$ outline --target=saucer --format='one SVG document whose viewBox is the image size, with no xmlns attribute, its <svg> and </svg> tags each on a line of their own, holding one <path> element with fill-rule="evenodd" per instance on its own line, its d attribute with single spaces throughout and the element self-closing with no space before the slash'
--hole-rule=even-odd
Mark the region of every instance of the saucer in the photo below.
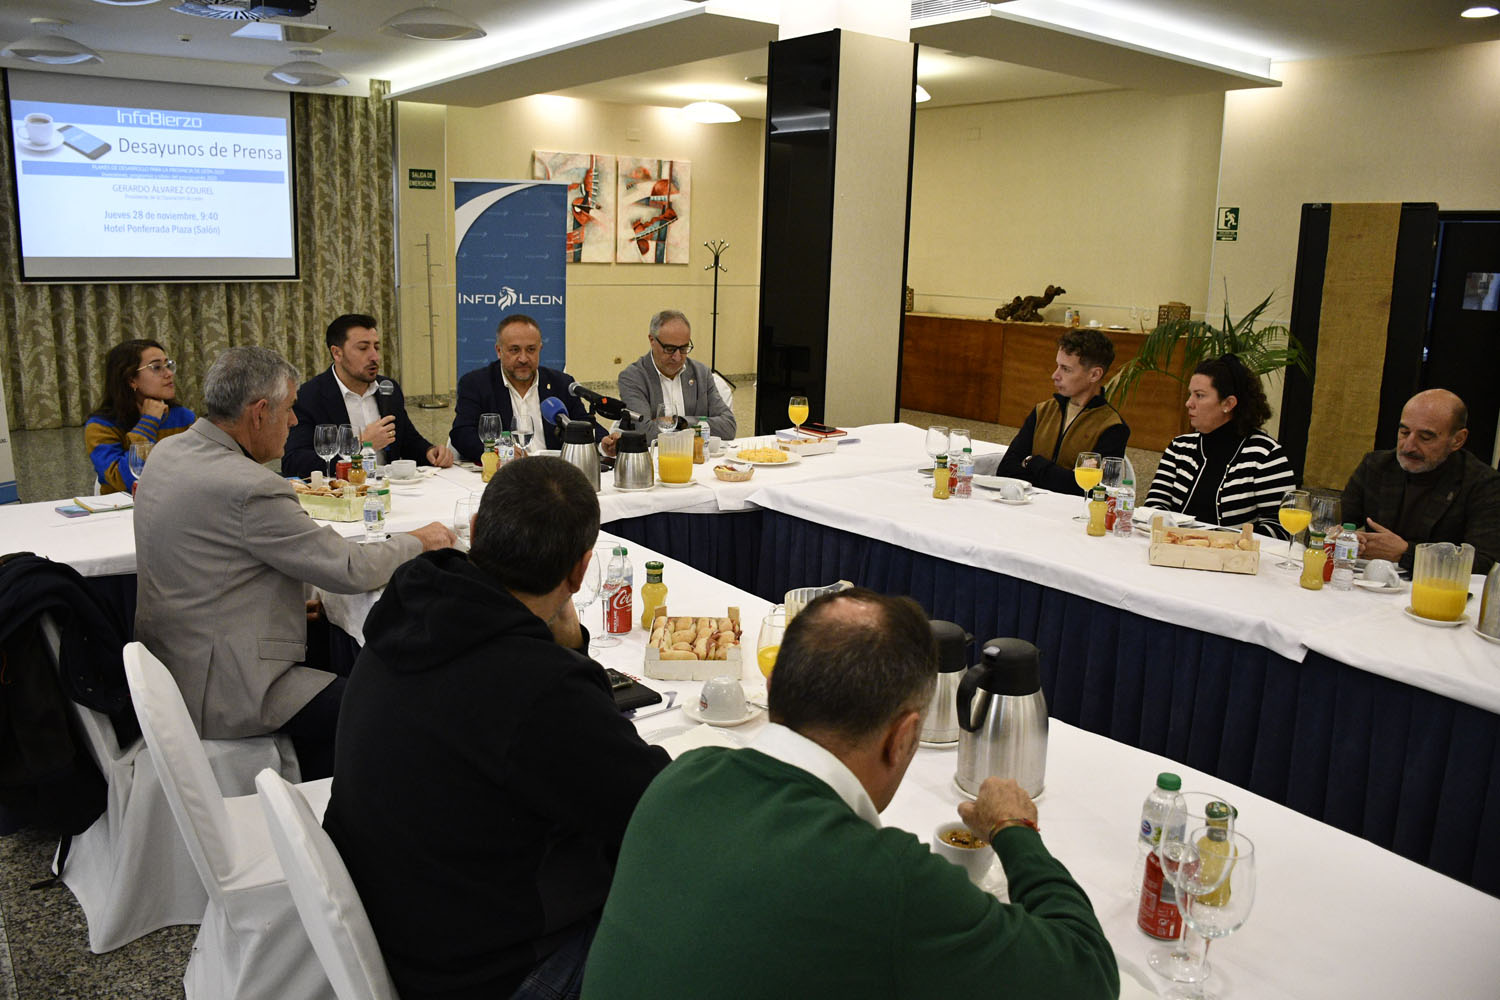
<svg viewBox="0 0 1500 1000">
<path fill-rule="evenodd" d="M 1447 628 L 1457 627 L 1469 623 L 1472 618 L 1466 613 L 1456 620 L 1450 621 L 1439 621 L 1421 617 L 1414 612 L 1411 607 L 1407 606 L 1403 610 L 1408 617 L 1422 624 L 1434 627 Z"/>
<path fill-rule="evenodd" d="M 1033 500 L 1029 497 L 1025 497 L 1019 500 L 1007 499 L 1002 496 L 996 496 L 992 498 L 996 503 L 1012 506 L 1022 506 L 1031 504 Z"/>
<path fill-rule="evenodd" d="M 411 477 L 403 478 L 392 476 L 386 477 L 388 482 L 393 485 L 403 486 L 420 484 L 426 477 L 419 473 Z"/>
<path fill-rule="evenodd" d="M 55 127 L 53 139 L 50 143 L 40 144 L 33 143 L 26 135 L 25 121 L 17 123 L 16 143 L 24 149 L 35 152 L 47 152 L 58 148 L 64 141 L 62 134 Z"/>
<path fill-rule="evenodd" d="M 762 709 L 747 704 L 745 714 L 738 718 L 727 720 L 713 720 L 705 718 L 701 715 L 696 697 L 689 697 L 682 706 L 683 714 L 694 723 L 701 723 L 716 727 L 733 727 L 741 725 L 754 719 L 762 713 Z"/>
<path fill-rule="evenodd" d="M 1392 584 L 1362 579 L 1357 579 L 1352 582 L 1355 586 L 1372 593 L 1383 593 L 1392 594 L 1404 592 L 1406 587 L 1400 582 Z"/>
<path fill-rule="evenodd" d="M 672 483 L 657 479 L 655 485 L 674 489 L 687 488 L 699 485 L 695 479 L 690 479 L 689 481 L 681 483 Z"/>
</svg>

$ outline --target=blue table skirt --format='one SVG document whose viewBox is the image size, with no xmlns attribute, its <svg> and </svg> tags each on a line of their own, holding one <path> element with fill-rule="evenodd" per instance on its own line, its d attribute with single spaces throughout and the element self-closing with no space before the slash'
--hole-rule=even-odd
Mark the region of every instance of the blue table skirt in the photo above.
<svg viewBox="0 0 1500 1000">
<path fill-rule="evenodd" d="M 760 541 L 763 512 L 757 509 L 714 514 L 661 513 L 603 523 L 602 529 L 691 566 L 745 591 L 755 592 L 761 551 Z M 643 565 L 637 560 L 637 588 L 645 582 Z M 663 582 L 668 586 L 670 606 L 673 583 L 669 575 Z M 778 596 L 770 599 L 779 602 Z"/>
<path fill-rule="evenodd" d="M 752 591 L 774 601 L 789 588 L 846 579 L 885 593 L 911 595 L 934 617 L 954 621 L 982 640 L 1003 636 L 1021 637 L 1039 646 L 1049 715 L 1101 735 L 1178 760 L 1363 838 L 1493 895 L 1500 895 L 1500 716 L 1312 653 L 1300 665 L 1259 646 L 1140 616 L 1028 581 L 956 563 L 768 510 L 760 524 L 760 560 Z M 1141 775 L 1143 798 L 1154 775 Z"/>
</svg>

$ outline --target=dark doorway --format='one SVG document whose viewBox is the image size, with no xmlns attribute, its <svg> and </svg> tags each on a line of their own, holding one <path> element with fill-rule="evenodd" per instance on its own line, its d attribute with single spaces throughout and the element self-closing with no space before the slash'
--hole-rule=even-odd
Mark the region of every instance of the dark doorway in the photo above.
<svg viewBox="0 0 1500 1000">
<path fill-rule="evenodd" d="M 1494 464 L 1497 422 L 1500 418 L 1500 212 L 1443 212 L 1439 213 L 1438 251 L 1422 377 L 1423 388 L 1449 388 L 1466 402 L 1469 412 L 1467 448 L 1487 464 Z"/>
</svg>

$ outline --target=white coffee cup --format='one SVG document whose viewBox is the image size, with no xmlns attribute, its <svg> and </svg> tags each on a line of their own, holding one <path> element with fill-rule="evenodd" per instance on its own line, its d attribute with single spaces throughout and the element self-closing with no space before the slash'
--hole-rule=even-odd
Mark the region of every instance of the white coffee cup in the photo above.
<svg viewBox="0 0 1500 1000">
<path fill-rule="evenodd" d="M 728 675 L 720 675 L 705 682 L 700 694 L 698 706 L 700 716 L 706 721 L 718 722 L 735 721 L 743 717 L 746 711 L 746 701 L 744 689 L 739 679 Z"/>
<path fill-rule="evenodd" d="M 934 853 L 967 871 L 971 882 L 978 883 L 988 873 L 996 859 L 993 848 L 986 842 L 983 847 L 962 847 L 949 843 L 944 836 L 952 831 L 960 831 L 976 841 L 982 839 L 975 836 L 964 823 L 955 821 L 942 824 L 934 831 L 931 847 Z"/>
<path fill-rule="evenodd" d="M 1025 490 L 1021 485 L 1014 483 L 1005 483 L 1000 490 L 1000 495 L 1004 500 L 1012 502 L 1019 502 L 1025 500 Z"/>
<path fill-rule="evenodd" d="M 51 115 L 39 112 L 29 113 L 25 118 L 26 133 L 29 141 L 35 145 L 46 145 L 54 139 L 54 122 Z"/>
<path fill-rule="evenodd" d="M 407 460 L 403 459 L 390 462 L 387 467 L 390 476 L 399 479 L 409 479 L 417 475 L 417 463 L 413 460 Z"/>
</svg>

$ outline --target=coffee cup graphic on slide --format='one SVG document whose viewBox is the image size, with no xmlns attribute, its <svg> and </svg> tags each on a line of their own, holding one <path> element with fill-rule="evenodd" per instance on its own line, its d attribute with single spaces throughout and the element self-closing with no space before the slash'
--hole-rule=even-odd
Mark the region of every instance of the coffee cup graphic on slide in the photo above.
<svg viewBox="0 0 1500 1000">
<path fill-rule="evenodd" d="M 28 143 L 35 147 L 45 147 L 54 143 L 56 138 L 55 124 L 52 115 L 42 112 L 34 112 L 26 115 L 24 120 L 25 136 Z"/>
</svg>

